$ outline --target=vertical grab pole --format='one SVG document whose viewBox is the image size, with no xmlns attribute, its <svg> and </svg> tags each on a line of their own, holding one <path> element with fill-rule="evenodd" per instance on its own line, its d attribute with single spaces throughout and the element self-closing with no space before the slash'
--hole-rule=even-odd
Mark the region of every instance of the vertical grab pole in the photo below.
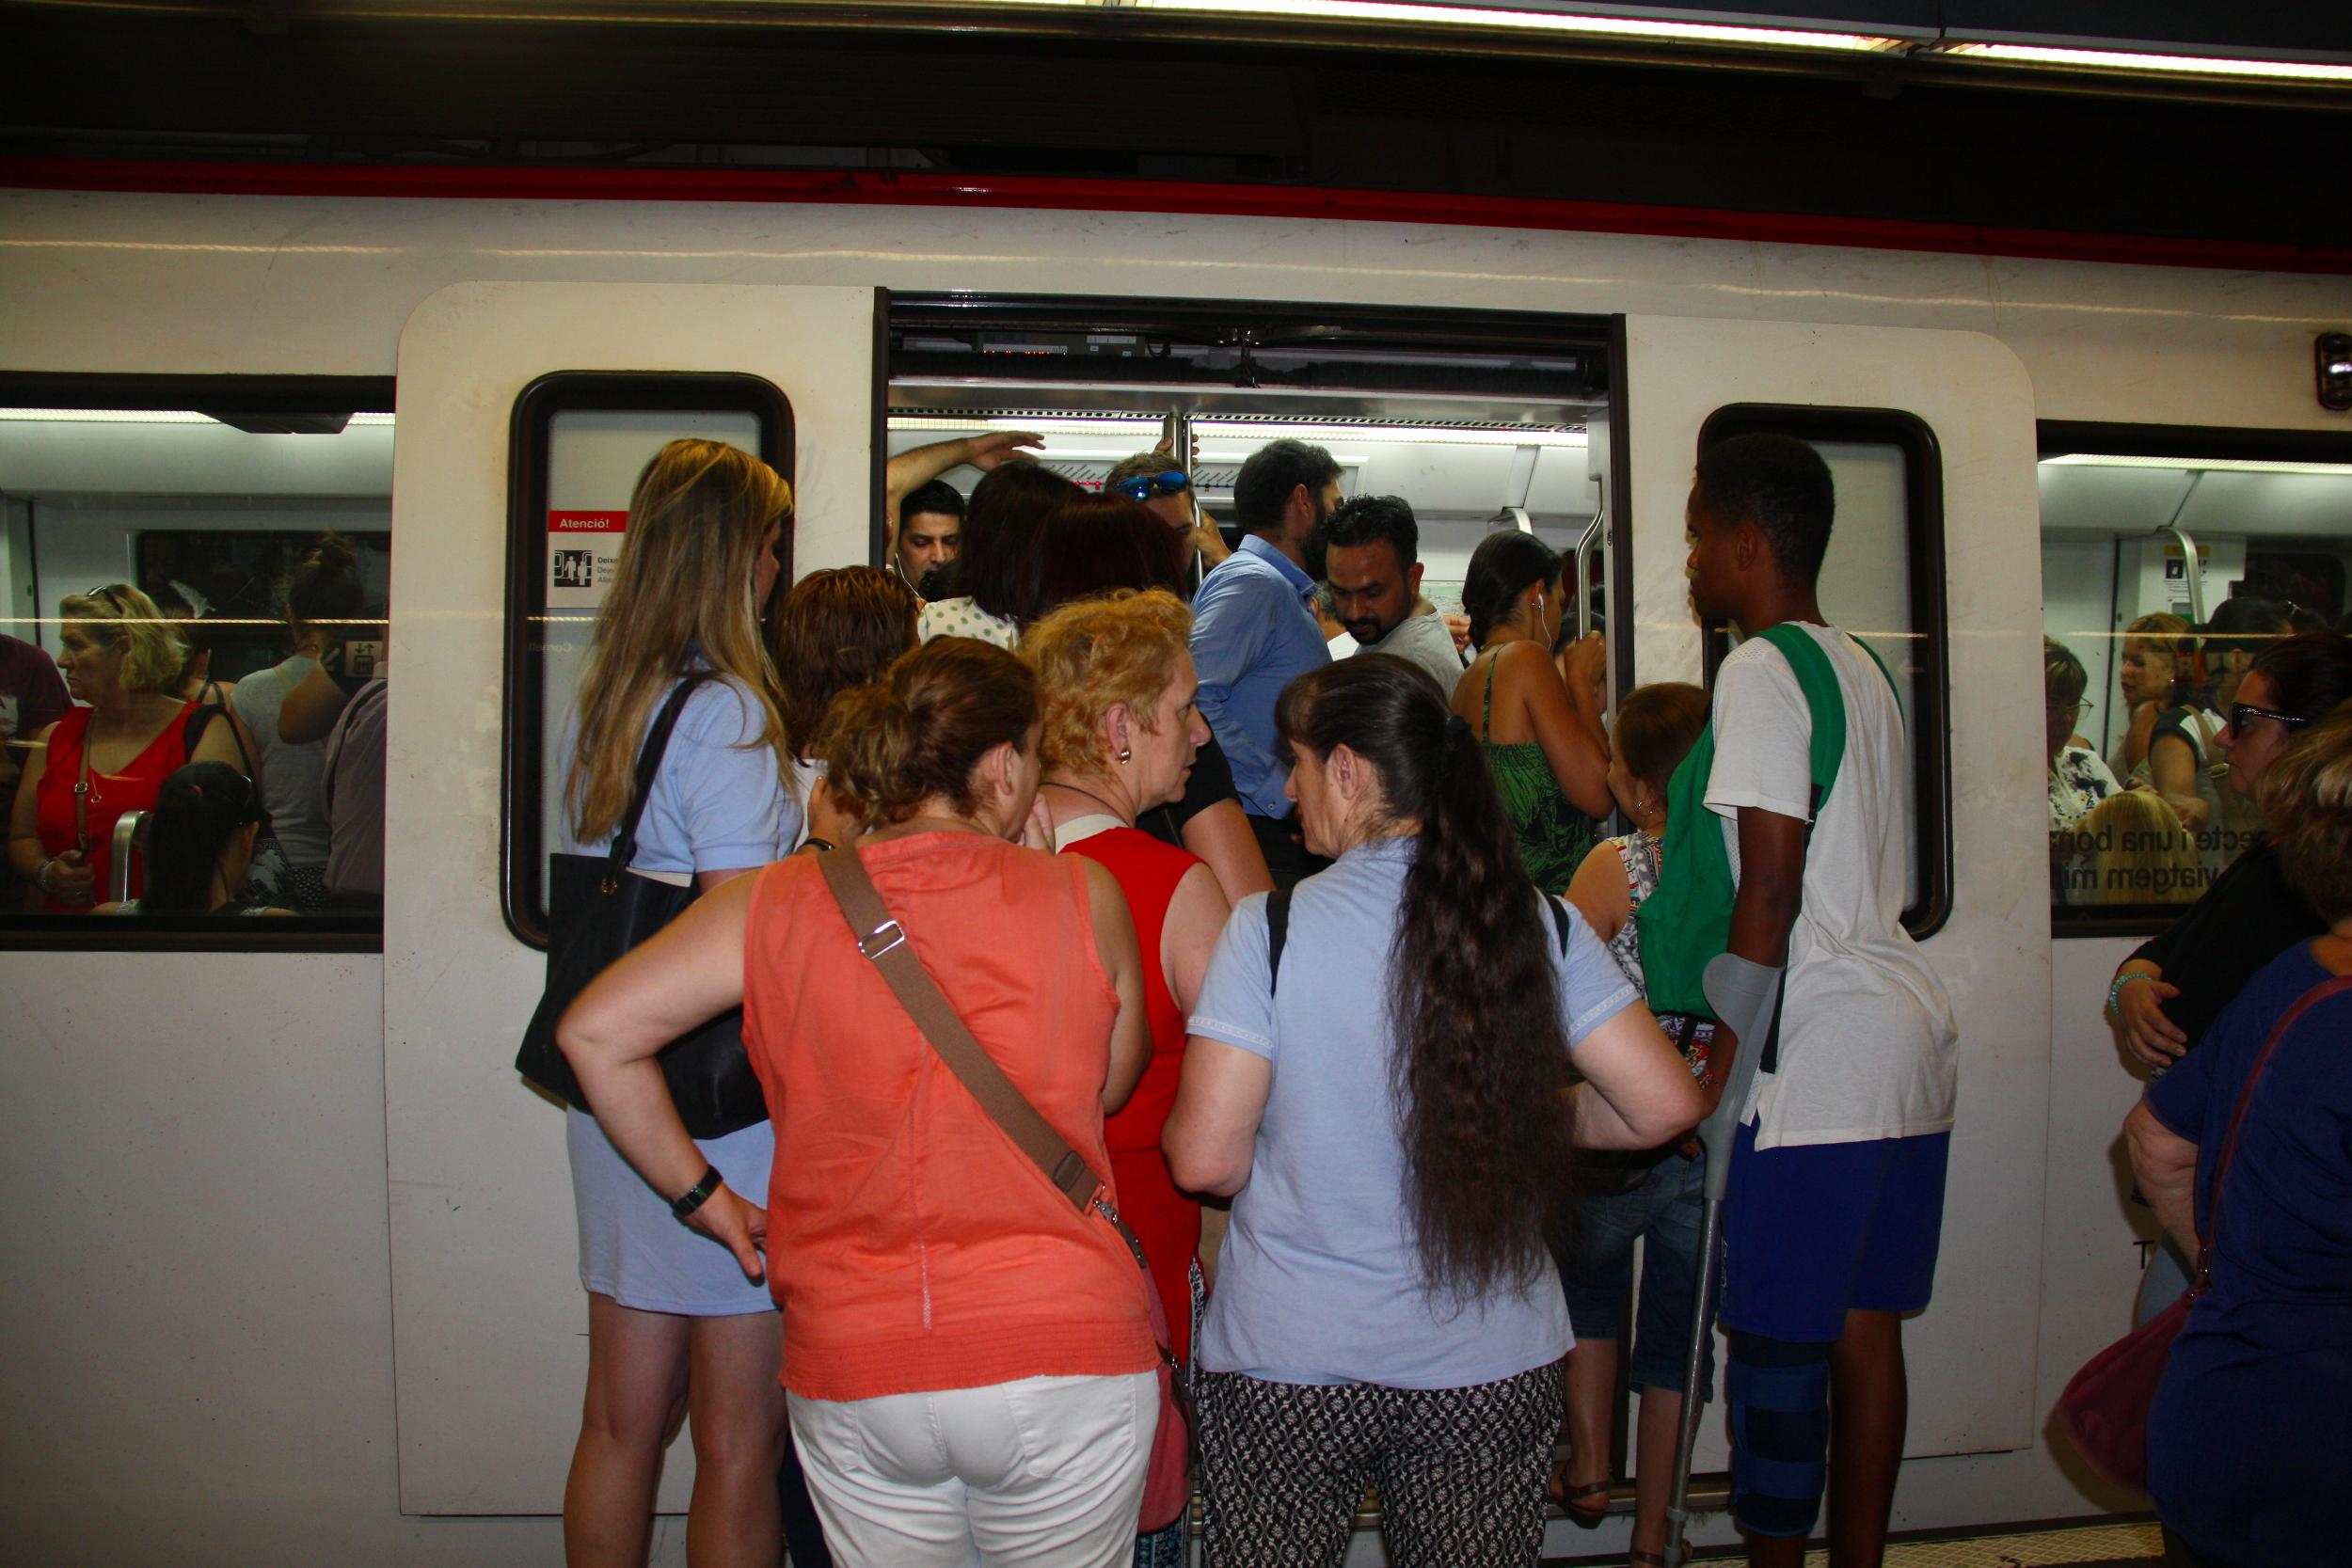
<svg viewBox="0 0 2352 1568">
<path fill-rule="evenodd" d="M 1580 536 L 1574 551 L 1575 598 L 1577 613 L 1577 635 L 1580 640 L 1592 630 L 1591 595 L 1588 563 L 1590 554 L 1598 542 L 1606 522 L 1607 513 L 1605 494 L 1593 517 Z M 1597 485 L 1601 481 L 1596 476 Z"/>
</svg>

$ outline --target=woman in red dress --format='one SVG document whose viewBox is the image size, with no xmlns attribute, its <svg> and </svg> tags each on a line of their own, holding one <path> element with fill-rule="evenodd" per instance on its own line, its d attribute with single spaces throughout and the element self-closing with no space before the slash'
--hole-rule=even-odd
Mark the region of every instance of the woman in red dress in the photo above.
<svg viewBox="0 0 2352 1568">
<path fill-rule="evenodd" d="M 1155 590 L 1072 602 L 1032 623 L 1022 640 L 1022 657 L 1038 674 L 1042 701 L 1041 801 L 1053 820 L 1056 848 L 1094 860 L 1113 875 L 1128 901 L 1143 956 L 1152 1053 L 1133 1097 L 1104 1126 L 1120 1211 L 1142 1240 L 1180 1359 L 1188 1354 L 1190 1265 L 1200 1241 L 1200 1205 L 1176 1189 L 1159 1141 L 1178 1088 L 1189 1009 L 1230 908 L 1207 863 L 1136 829 L 1138 813 L 1179 797 L 1207 727 L 1193 704 L 1198 683 L 1186 645 L 1191 615 L 1171 594 Z"/>
<path fill-rule="evenodd" d="M 177 696 L 184 656 L 183 642 L 150 598 L 134 586 L 115 584 L 62 598 L 59 666 L 78 705 L 36 736 L 24 780 L 13 803 L 8 846 L 10 870 L 40 890 L 49 912 L 83 913 L 107 897 L 115 825 L 123 813 L 153 809 L 163 782 L 186 762 L 219 761 L 243 771 L 244 764 L 230 724 L 199 721 L 189 733 L 197 705 Z"/>
</svg>

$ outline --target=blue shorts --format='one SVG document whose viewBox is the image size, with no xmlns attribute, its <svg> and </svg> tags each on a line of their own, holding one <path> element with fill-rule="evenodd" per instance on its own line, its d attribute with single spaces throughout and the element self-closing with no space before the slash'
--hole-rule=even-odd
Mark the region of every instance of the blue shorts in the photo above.
<svg viewBox="0 0 2352 1568">
<path fill-rule="evenodd" d="M 1756 1150 L 1756 1127 L 1744 1124 L 1738 1132 L 1724 1209 L 1724 1286 L 1720 1313 L 1726 1328 L 1786 1341 L 1824 1342 L 1841 1338 L 1848 1310 L 1915 1311 L 1929 1305 L 1939 1245 L 1950 1133 Z"/>
<path fill-rule="evenodd" d="M 1703 1207 L 1704 1160 L 1669 1153 L 1629 1194 L 1583 1196 L 1577 1205 L 1580 1224 L 1576 1245 L 1559 1259 L 1571 1327 L 1578 1340 L 1619 1338 L 1625 1296 L 1631 1286 L 1634 1243 L 1645 1243 L 1629 1378 L 1632 1387 L 1683 1392 L 1696 1282 L 1696 1267 Z M 1702 1375 L 1702 1398 L 1712 1380 L 1711 1312 Z"/>
</svg>

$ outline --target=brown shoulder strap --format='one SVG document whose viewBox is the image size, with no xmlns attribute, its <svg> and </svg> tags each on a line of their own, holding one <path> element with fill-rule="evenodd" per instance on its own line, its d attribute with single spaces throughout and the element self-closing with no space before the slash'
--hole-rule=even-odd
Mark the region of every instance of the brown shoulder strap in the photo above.
<svg viewBox="0 0 2352 1568">
<path fill-rule="evenodd" d="M 1086 1211 L 1104 1183 L 1009 1080 L 969 1032 L 914 952 L 899 923 L 890 913 L 851 846 L 819 853 L 817 861 L 863 955 L 875 965 L 918 1029 L 974 1099 L 1016 1145 L 1079 1210 Z"/>
</svg>

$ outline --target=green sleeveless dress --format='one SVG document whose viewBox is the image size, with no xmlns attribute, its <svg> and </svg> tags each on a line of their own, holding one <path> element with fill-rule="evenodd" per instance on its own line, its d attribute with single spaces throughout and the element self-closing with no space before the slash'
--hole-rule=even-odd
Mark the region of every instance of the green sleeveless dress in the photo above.
<svg viewBox="0 0 2352 1568">
<path fill-rule="evenodd" d="M 1481 742 L 1505 812 L 1512 824 L 1522 863 L 1538 889 L 1548 894 L 1564 894 L 1594 842 L 1595 824 L 1565 794 L 1540 744 L 1533 740 L 1501 745 L 1486 738 L 1491 721 L 1492 684 L 1499 655 L 1488 659 L 1480 729 Z"/>
</svg>

